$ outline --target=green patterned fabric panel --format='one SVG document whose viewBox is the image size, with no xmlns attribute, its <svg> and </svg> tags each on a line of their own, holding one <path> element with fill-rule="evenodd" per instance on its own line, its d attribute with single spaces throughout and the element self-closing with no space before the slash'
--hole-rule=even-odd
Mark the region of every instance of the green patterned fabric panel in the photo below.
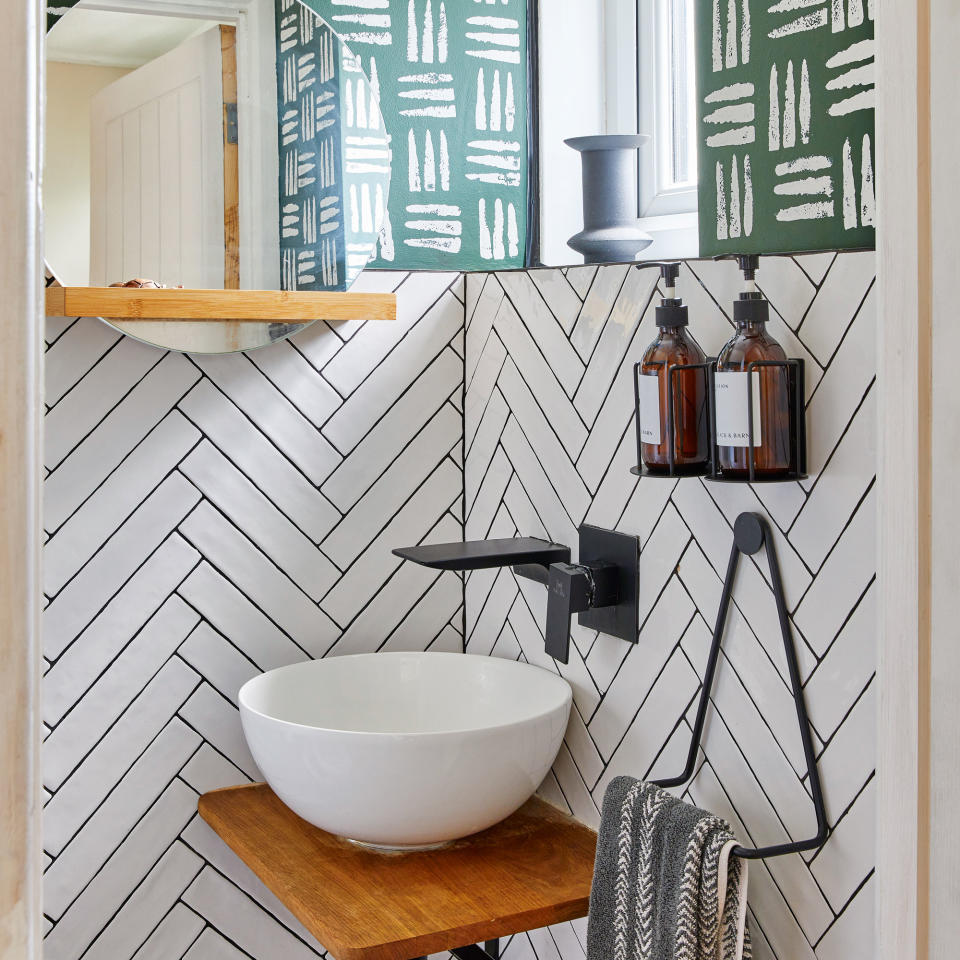
<svg viewBox="0 0 960 960">
<path fill-rule="evenodd" d="M 373 266 L 402 269 L 477 270 L 524 266 L 527 231 L 528 189 L 527 0 L 307 0 L 310 6 L 334 27 L 358 58 L 377 92 L 392 147 L 392 176 L 388 206 L 388 219 Z"/>
<path fill-rule="evenodd" d="M 874 131 L 875 86 L 874 37 L 875 0 L 696 0 L 696 53 L 698 88 L 699 208 L 700 254 L 706 256 L 728 253 L 772 253 L 871 248 L 875 239 Z"/>
</svg>

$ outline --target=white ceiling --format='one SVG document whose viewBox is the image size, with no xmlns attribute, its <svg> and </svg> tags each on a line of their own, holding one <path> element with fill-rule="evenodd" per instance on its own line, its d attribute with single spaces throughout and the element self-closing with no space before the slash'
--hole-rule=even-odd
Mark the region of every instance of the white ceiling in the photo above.
<svg viewBox="0 0 960 960">
<path fill-rule="evenodd" d="M 135 68 L 153 60 L 176 47 L 185 40 L 216 25 L 216 21 L 101 11 L 76 7 L 60 19 L 47 36 L 47 59 L 51 61 Z"/>
</svg>

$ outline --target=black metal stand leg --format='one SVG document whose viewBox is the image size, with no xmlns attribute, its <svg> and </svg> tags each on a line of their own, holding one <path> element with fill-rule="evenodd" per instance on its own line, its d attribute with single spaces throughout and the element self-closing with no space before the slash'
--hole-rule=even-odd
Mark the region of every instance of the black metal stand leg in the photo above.
<svg viewBox="0 0 960 960">
<path fill-rule="evenodd" d="M 484 942 L 484 947 L 474 944 L 468 945 L 463 947 L 455 948 L 450 951 L 457 960 L 499 960 L 500 954 L 499 939 Z"/>
</svg>

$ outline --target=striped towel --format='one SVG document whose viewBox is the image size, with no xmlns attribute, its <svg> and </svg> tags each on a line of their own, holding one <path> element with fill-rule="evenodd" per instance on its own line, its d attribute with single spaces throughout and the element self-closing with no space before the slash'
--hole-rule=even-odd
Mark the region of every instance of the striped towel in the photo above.
<svg viewBox="0 0 960 960">
<path fill-rule="evenodd" d="M 737 842 L 726 822 L 675 797 L 658 787 L 625 776 L 611 781 L 604 798 L 589 911 L 587 960 L 750 960 L 750 938 L 746 918 L 747 863 L 730 853 Z"/>
</svg>

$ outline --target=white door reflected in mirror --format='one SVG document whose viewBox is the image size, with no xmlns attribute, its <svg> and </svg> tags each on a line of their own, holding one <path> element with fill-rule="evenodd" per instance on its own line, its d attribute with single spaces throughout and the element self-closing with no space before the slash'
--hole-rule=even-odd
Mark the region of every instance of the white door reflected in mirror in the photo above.
<svg viewBox="0 0 960 960">
<path fill-rule="evenodd" d="M 272 0 L 245 0 L 222 22 L 208 19 L 211 7 L 189 0 L 130 0 L 121 12 L 87 8 L 82 1 L 56 23 L 47 36 L 47 87 L 45 197 L 46 260 L 50 271 L 63 286 L 111 286 L 135 280 L 188 289 L 346 291 L 376 252 L 385 220 L 390 171 L 390 140 L 361 61 L 313 11 L 297 2 L 280 9 Z M 136 320 L 104 318 L 125 333 L 162 347 L 196 353 L 230 352 L 266 345 L 303 328 L 304 324 L 229 320 Z M 358 143 L 365 161 L 357 165 Z M 352 108 L 362 98 L 365 110 Z"/>
</svg>

